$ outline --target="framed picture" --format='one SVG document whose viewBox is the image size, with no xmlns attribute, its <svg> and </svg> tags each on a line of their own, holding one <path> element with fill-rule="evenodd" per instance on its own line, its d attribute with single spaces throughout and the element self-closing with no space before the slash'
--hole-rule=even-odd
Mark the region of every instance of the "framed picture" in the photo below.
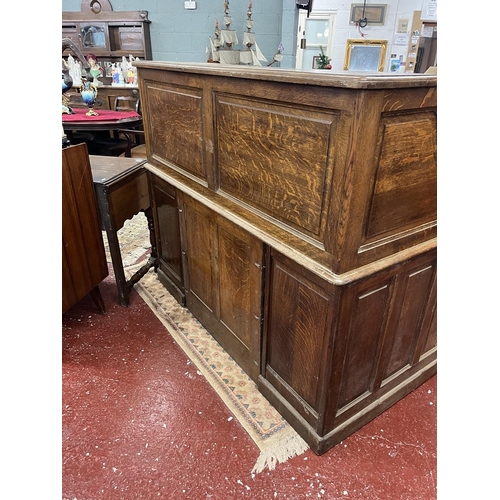
<svg viewBox="0 0 500 500">
<path fill-rule="evenodd" d="M 367 5 L 361 4 L 351 4 L 350 21 L 349 25 L 355 25 L 361 19 L 366 18 L 369 26 L 381 26 L 385 24 L 385 19 L 387 7 L 387 4 L 371 4 Z"/>
<path fill-rule="evenodd" d="M 384 68 L 384 64 L 387 48 L 388 40 L 383 40 L 348 39 L 347 42 L 344 63 L 344 70 L 374 72 L 382 72 Z"/>
<path fill-rule="evenodd" d="M 318 63 L 320 59 L 320 57 L 318 56 L 313 56 L 312 61 L 312 69 L 319 69 L 319 67 Z"/>
</svg>

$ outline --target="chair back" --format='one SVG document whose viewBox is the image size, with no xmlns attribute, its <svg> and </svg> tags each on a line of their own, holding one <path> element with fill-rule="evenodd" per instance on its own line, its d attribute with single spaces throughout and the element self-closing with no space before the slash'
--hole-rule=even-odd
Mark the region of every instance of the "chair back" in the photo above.
<svg viewBox="0 0 500 500">
<path fill-rule="evenodd" d="M 140 100 L 140 96 L 116 96 L 114 104 L 114 110 L 119 111 L 134 111 L 141 115 Z"/>
</svg>

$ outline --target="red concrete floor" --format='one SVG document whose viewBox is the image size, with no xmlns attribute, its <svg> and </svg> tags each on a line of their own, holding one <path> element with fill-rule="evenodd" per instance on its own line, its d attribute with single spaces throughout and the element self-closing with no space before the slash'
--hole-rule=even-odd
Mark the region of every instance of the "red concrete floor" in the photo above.
<svg viewBox="0 0 500 500">
<path fill-rule="evenodd" d="M 100 315 L 88 296 L 62 317 L 62 496 L 63 500 L 208 499 L 217 500 L 240 499 L 308 499 L 431 500 L 437 498 L 436 389 L 436 375 L 380 416 L 319 458 L 311 451 L 278 465 L 275 470 L 252 475 L 251 471 L 260 451 L 204 378 L 167 333 L 161 323 L 136 292 L 132 291 L 130 307 L 124 309 L 118 305 L 115 285 L 112 273 L 100 286 L 107 309 L 106 315 Z"/>
</svg>

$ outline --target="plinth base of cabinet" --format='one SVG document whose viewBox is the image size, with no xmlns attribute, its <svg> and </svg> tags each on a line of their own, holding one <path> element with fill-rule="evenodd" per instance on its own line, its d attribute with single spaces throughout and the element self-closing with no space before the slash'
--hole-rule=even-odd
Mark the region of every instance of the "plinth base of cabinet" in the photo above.
<svg viewBox="0 0 500 500">
<path fill-rule="evenodd" d="M 159 280 L 162 284 L 167 290 L 181 306 L 186 307 L 186 297 L 184 292 L 176 286 L 174 282 L 169 278 L 161 268 L 157 268 L 157 275 Z"/>
<path fill-rule="evenodd" d="M 437 373 L 437 361 L 434 355 L 425 366 L 415 370 L 408 370 L 397 384 L 393 385 L 384 392 L 380 389 L 380 396 L 347 420 L 343 422 L 322 437 L 263 376 L 259 376 L 257 383 L 259 390 L 273 406 L 308 444 L 313 452 L 318 455 L 322 455 L 388 409 Z"/>
</svg>

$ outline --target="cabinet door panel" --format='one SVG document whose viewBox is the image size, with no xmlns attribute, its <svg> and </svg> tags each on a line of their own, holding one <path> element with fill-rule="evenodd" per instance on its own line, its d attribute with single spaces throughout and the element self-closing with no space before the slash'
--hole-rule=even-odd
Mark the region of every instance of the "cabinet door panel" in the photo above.
<svg viewBox="0 0 500 500">
<path fill-rule="evenodd" d="M 158 253 L 160 260 L 160 267 L 179 288 L 183 288 L 182 279 L 182 268 L 181 249 L 179 227 L 179 217 L 175 189 L 171 186 L 157 177 L 153 177 L 152 182 L 152 188 L 155 212 L 156 212 L 155 223 L 158 242 L 157 241 Z"/>
<path fill-rule="evenodd" d="M 259 271 L 262 257 L 259 244 L 254 244 L 254 239 L 248 238 L 247 234 L 235 228 L 219 226 L 219 258 L 220 278 L 219 282 L 220 290 L 220 320 L 252 353 L 252 357 L 258 360 L 260 329 L 260 300 L 261 276 Z"/>
<path fill-rule="evenodd" d="M 184 253 L 189 256 L 187 272 L 185 277 L 186 291 L 193 295 L 213 314 L 218 315 L 217 307 L 218 301 L 218 295 L 216 260 L 216 227 L 214 214 L 207 210 L 203 205 L 192 202 L 189 198 L 184 196 L 183 208 L 185 233 L 183 249 Z"/>
<path fill-rule="evenodd" d="M 331 328 L 328 320 L 331 303 L 329 294 L 296 270 L 274 258 L 271 267 L 271 285 L 269 289 L 269 308 L 267 316 L 267 342 L 266 369 L 271 369 L 313 409 L 319 411 L 319 392 L 318 379 L 320 381 L 322 352 Z"/>
<path fill-rule="evenodd" d="M 185 263 L 186 304 L 191 311 L 241 367 L 255 380 L 259 373 L 261 317 L 262 269 L 262 245 L 257 239 L 187 196 L 182 195 L 182 212 L 183 250 L 187 256 Z"/>
</svg>

